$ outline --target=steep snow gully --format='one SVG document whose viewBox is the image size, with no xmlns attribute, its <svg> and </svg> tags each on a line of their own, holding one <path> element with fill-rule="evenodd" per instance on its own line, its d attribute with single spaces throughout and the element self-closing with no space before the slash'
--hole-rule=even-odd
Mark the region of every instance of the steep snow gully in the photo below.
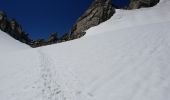
<svg viewBox="0 0 170 100">
<path fill-rule="evenodd" d="M 118 10 L 116 14 L 108 21 L 100 25 L 87 30 L 87 34 L 82 38 L 64 43 L 32 49 L 14 40 L 1 31 L 0 34 L 0 100 L 170 100 L 170 79 L 169 75 L 170 71 L 170 11 L 169 13 L 170 5 L 170 0 L 162 0 L 156 7 L 130 11 Z"/>
</svg>

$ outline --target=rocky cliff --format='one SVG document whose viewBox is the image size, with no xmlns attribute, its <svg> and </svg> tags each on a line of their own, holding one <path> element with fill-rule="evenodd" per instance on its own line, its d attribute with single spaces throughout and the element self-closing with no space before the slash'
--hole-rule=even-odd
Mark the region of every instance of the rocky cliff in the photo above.
<svg viewBox="0 0 170 100">
<path fill-rule="evenodd" d="M 79 38 L 80 37 L 84 35 L 86 30 L 94 26 L 98 25 L 103 22 L 111 18 L 112 16 L 115 12 L 115 10 L 112 5 L 112 0 L 94 0 L 91 5 L 85 12 L 76 22 L 76 23 L 71 30 L 70 35 L 71 33 L 71 39 Z"/>
<path fill-rule="evenodd" d="M 158 3 L 159 3 L 160 0 L 131 0 L 130 4 L 128 8 L 129 9 L 136 9 L 144 7 L 152 7 L 156 5 Z"/>
<path fill-rule="evenodd" d="M 10 20 L 12 19 L 8 19 L 6 13 L 4 11 L 0 11 L 0 30 L 1 30 L 7 33 L 11 36 L 17 40 L 18 40 L 29 45 L 30 45 L 31 41 L 31 39 L 29 38 L 27 33 L 23 30 L 21 25 L 14 19 Z"/>
</svg>

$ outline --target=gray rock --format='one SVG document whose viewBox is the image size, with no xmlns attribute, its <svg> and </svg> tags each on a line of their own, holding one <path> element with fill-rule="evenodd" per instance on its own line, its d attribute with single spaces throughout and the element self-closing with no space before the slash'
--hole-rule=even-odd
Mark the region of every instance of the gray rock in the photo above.
<svg viewBox="0 0 170 100">
<path fill-rule="evenodd" d="M 51 33 L 51 34 L 47 41 L 49 43 L 56 43 L 58 41 L 58 37 L 56 32 L 55 32 Z"/>
<path fill-rule="evenodd" d="M 0 11 L 0 29 L 3 31 L 7 32 L 8 31 L 7 27 L 8 23 L 6 13 L 4 11 Z"/>
<path fill-rule="evenodd" d="M 28 36 L 28 34 L 27 34 L 22 30 L 22 26 L 20 24 L 19 25 L 17 21 L 13 19 L 11 20 L 8 19 L 6 13 L 5 12 L 0 10 L 0 30 L 4 31 L 5 32 L 14 38 L 24 43 L 30 44 L 31 40 L 32 41 Z"/>
<path fill-rule="evenodd" d="M 136 9 L 144 7 L 152 7 L 156 5 L 158 3 L 159 3 L 160 0 L 131 0 L 131 2 L 128 8 L 129 9 Z"/>
<path fill-rule="evenodd" d="M 83 37 L 81 36 L 85 35 L 85 31 L 90 28 L 94 26 L 98 25 L 103 22 L 111 18 L 112 16 L 115 12 L 115 10 L 112 5 L 112 0 L 94 0 L 91 5 L 83 15 L 78 19 L 76 23 L 71 30 L 70 34 L 71 34 L 70 38 L 73 39 Z"/>
<path fill-rule="evenodd" d="M 70 39 L 69 33 L 66 33 L 60 38 L 59 43 L 69 41 Z"/>
</svg>

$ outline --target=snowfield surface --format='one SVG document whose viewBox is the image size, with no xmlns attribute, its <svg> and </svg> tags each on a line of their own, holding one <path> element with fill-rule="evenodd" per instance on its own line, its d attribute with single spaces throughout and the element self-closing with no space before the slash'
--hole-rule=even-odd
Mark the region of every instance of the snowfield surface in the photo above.
<svg viewBox="0 0 170 100">
<path fill-rule="evenodd" d="M 150 8 L 143 8 L 139 10 L 140 9 L 134 10 L 128 10 L 130 11 L 124 10 L 116 10 L 116 12 L 114 16 L 108 21 L 87 31 L 88 34 L 86 35 L 93 35 L 101 33 L 105 33 L 106 32 L 110 33 L 117 30 L 121 30 L 125 28 L 131 28 L 131 27 L 135 28 L 137 26 L 145 25 L 149 24 L 160 23 L 170 21 L 170 12 L 168 10 L 170 9 L 170 5 L 169 0 L 161 0 L 161 1 L 157 6 Z"/>
<path fill-rule="evenodd" d="M 0 55 L 8 52 L 12 52 L 19 51 L 24 49 L 28 49 L 31 47 L 24 45 L 26 44 L 21 43 L 18 41 L 12 38 L 8 35 L 5 33 L 0 31 Z"/>
<path fill-rule="evenodd" d="M 0 31 L 0 39 L 1 45 L 0 49 L 3 54 L 0 58 L 0 100 L 170 100 L 170 57 L 170 0 L 164 0 L 158 5 L 156 7 L 131 11 L 127 11 L 119 10 L 115 16 L 114 16 L 108 21 L 87 31 L 87 35 L 80 39 L 64 43 L 32 49 L 10 38 Z"/>
</svg>

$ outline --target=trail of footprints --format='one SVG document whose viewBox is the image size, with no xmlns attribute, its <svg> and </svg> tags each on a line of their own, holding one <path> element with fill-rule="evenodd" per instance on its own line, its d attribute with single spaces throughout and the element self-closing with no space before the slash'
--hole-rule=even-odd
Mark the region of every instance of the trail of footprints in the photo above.
<svg viewBox="0 0 170 100">
<path fill-rule="evenodd" d="M 40 49 L 39 48 L 39 52 L 40 66 L 40 84 L 41 84 L 39 89 L 40 89 L 43 100 L 76 100 L 77 95 L 81 95 L 81 93 L 79 81 L 77 77 L 73 74 L 72 70 L 67 68 L 63 66 L 62 67 L 56 66 L 55 65 L 53 59 L 52 59 Z M 56 70 L 56 69 L 60 69 L 61 70 Z"/>
<path fill-rule="evenodd" d="M 41 50 L 39 50 L 41 65 L 40 64 L 41 70 L 41 91 L 43 100 L 66 100 L 66 96 L 65 98 L 64 93 L 61 89 L 62 89 L 60 85 L 58 84 L 57 80 L 58 76 L 56 72 L 54 70 L 53 72 L 54 65 L 52 65 L 51 60 L 51 59 L 44 54 Z"/>
<path fill-rule="evenodd" d="M 65 66 L 55 66 L 55 64 L 52 58 L 51 58 L 40 49 L 38 51 L 40 64 L 38 69 L 39 76 L 37 80 L 31 83 L 24 87 L 25 91 L 30 90 L 30 88 L 32 92 L 34 92 L 31 97 L 37 98 L 39 99 L 37 100 L 79 100 L 78 97 L 86 98 L 86 96 L 91 97 L 93 97 L 93 95 L 87 91 L 82 92 L 84 91 L 83 85 L 80 81 L 75 73 L 69 67 Z M 34 100 L 31 98 L 30 98 L 30 100 Z"/>
</svg>

